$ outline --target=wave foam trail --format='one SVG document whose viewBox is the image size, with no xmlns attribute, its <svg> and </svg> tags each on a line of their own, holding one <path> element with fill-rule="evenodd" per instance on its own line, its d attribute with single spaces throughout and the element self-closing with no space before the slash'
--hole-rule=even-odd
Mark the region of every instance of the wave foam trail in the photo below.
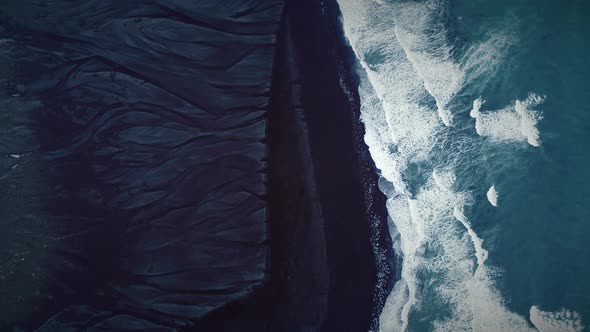
<svg viewBox="0 0 590 332">
<path fill-rule="evenodd" d="M 532 306 L 530 310 L 530 319 L 533 324 L 538 330 L 540 332 L 576 332 L 584 330 L 581 317 L 578 313 L 569 310 L 563 309 L 557 312 L 545 312 L 541 310 L 536 306 Z"/>
<path fill-rule="evenodd" d="M 493 27 L 488 27 L 484 29 L 487 33 L 482 42 L 470 44 L 466 53 L 462 60 L 465 73 L 470 79 L 478 82 L 478 85 L 483 85 L 503 63 L 510 53 L 512 47 L 518 44 L 518 38 L 515 33 L 518 20 L 516 17 L 509 17 L 503 23 L 499 29 L 497 24 Z"/>
<path fill-rule="evenodd" d="M 462 223 L 465 227 L 470 237 L 473 242 L 478 265 L 476 272 L 477 273 L 480 267 L 482 267 L 486 260 L 488 256 L 488 252 L 483 248 L 483 240 L 479 238 L 472 228 L 468 220 L 464 214 L 463 207 L 455 207 L 453 213 L 454 217 Z"/>
<path fill-rule="evenodd" d="M 365 141 L 382 178 L 379 186 L 387 197 L 387 207 L 391 223 L 394 246 L 403 259 L 401 277 L 388 297 L 380 317 L 380 331 L 399 331 L 412 330 L 413 322 L 430 322 L 436 331 L 530 331 L 527 319 L 508 311 L 494 285 L 494 275 L 486 262 L 488 254 L 483 241 L 476 233 L 477 225 L 471 223 L 465 214 L 464 207 L 473 204 L 474 196 L 455 179 L 460 163 L 480 140 L 476 135 L 452 139 L 453 145 L 446 145 L 452 132 L 453 117 L 450 106 L 466 80 L 466 69 L 486 67 L 486 63 L 463 65 L 452 57 L 453 49 L 447 39 L 445 12 L 448 8 L 443 1 L 405 2 L 353 0 L 339 0 L 344 31 L 359 61 L 361 119 L 365 126 Z M 472 116 L 484 126 L 489 112 L 481 112 L 483 98 L 473 103 Z M 522 118 L 524 114 L 530 114 L 534 100 L 526 101 L 512 112 Z M 519 123 L 516 128 L 519 133 L 523 132 Z"/>
<path fill-rule="evenodd" d="M 464 78 L 462 69 L 451 58 L 452 48 L 448 46 L 445 36 L 447 30 L 441 25 L 435 34 L 430 28 L 433 23 L 428 19 L 432 16 L 422 14 L 425 9 L 406 6 L 399 16 L 402 20 L 398 19 L 394 27 L 394 31 L 397 41 L 415 70 L 416 74 L 420 77 L 426 90 L 435 100 L 438 115 L 446 126 L 452 126 L 452 115 L 448 108 L 450 102 L 461 87 Z"/>
</svg>

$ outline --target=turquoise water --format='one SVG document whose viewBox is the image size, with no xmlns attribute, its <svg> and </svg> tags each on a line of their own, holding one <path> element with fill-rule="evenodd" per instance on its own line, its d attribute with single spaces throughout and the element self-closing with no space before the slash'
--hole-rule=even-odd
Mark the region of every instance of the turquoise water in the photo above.
<svg viewBox="0 0 590 332">
<path fill-rule="evenodd" d="M 458 32 L 467 38 L 475 38 L 469 31 L 478 27 L 478 21 L 464 18 L 480 16 L 492 24 L 512 15 L 516 19 L 518 43 L 511 48 L 506 68 L 498 71 L 490 84 L 482 88 L 496 98 L 513 95 L 522 96 L 530 90 L 545 94 L 547 98 L 542 105 L 543 117 L 538 126 L 542 141 L 539 151 L 519 151 L 513 158 L 519 161 L 511 174 L 506 174 L 501 183 L 504 200 L 501 208 L 488 218 L 497 225 L 495 237 L 488 242 L 493 258 L 503 270 L 501 289 L 511 308 L 524 315 L 532 303 L 550 311 L 564 307 L 575 310 L 590 323 L 590 268 L 589 264 L 590 248 L 586 240 L 590 230 L 590 177 L 587 172 L 587 166 L 590 161 L 590 150 L 586 145 L 590 137 L 590 108 L 586 100 L 590 94 L 587 80 L 590 70 L 587 59 L 590 49 L 590 24 L 587 15 L 590 11 L 590 3 L 582 1 L 494 1 L 493 16 L 486 14 L 487 1 L 463 1 L 451 7 L 451 12 L 463 17 L 463 23 L 457 23 Z"/>
<path fill-rule="evenodd" d="M 590 4 L 582 1 L 425 1 L 421 2 L 340 0 L 345 32 L 359 60 L 361 112 L 367 133 L 365 139 L 382 177 L 381 188 L 388 198 L 391 231 L 402 266 L 401 279 L 394 288 L 381 315 L 381 331 L 527 331 L 581 331 L 590 321 L 590 247 L 585 240 L 590 232 L 590 178 L 586 173 L 590 151 L 585 145 L 590 137 L 590 110 L 588 106 L 590 67 L 586 62 L 590 40 Z"/>
</svg>

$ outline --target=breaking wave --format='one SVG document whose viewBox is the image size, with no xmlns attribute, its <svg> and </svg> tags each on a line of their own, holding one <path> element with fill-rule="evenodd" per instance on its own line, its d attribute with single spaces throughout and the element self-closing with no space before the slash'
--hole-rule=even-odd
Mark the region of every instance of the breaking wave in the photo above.
<svg viewBox="0 0 590 332">
<path fill-rule="evenodd" d="M 509 35 L 495 34 L 480 44 L 458 49 L 445 25 L 446 4 L 440 1 L 402 2 L 339 0 L 345 33 L 359 61 L 361 117 L 366 129 L 365 141 L 381 175 L 380 188 L 388 198 L 387 205 L 394 248 L 402 260 L 401 278 L 395 285 L 387 300 L 380 317 L 380 331 L 406 331 L 427 321 L 431 329 L 441 331 L 534 331 L 528 319 L 509 311 L 495 285 L 497 267 L 488 266 L 485 242 L 469 219 L 469 209 L 481 195 L 463 180 L 456 178 L 477 148 L 482 136 L 492 138 L 494 142 L 511 142 L 526 141 L 533 146 L 540 146 L 539 133 L 536 126 L 542 115 L 534 109 L 544 98 L 532 92 L 525 100 L 514 100 L 505 110 L 483 111 L 484 99 L 475 99 L 470 115 L 476 120 L 476 132 L 454 129 L 455 119 L 462 116 L 458 96 L 472 77 L 492 73 L 503 58 L 501 47 L 494 47 L 494 43 L 504 45 L 509 44 Z M 487 193 L 488 201 L 496 207 L 498 195 L 493 185 Z"/>
<path fill-rule="evenodd" d="M 487 136 L 499 141 L 525 141 L 532 146 L 538 147 L 541 144 L 537 127 L 537 123 L 542 117 L 541 113 L 533 109 L 544 101 L 544 97 L 538 95 L 532 92 L 525 100 L 516 100 L 509 106 L 503 109 L 485 112 L 480 111 L 485 101 L 480 97 L 473 102 L 473 108 L 469 114 L 476 120 L 475 126 L 477 134 L 481 136 Z"/>
</svg>

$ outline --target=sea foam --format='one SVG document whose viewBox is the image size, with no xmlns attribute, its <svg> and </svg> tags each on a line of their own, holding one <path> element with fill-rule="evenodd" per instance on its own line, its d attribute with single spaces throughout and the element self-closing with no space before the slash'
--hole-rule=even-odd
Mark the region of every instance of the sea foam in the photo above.
<svg viewBox="0 0 590 332">
<path fill-rule="evenodd" d="M 473 101 L 473 107 L 471 111 L 470 112 L 470 116 L 477 119 L 480 115 L 480 110 L 482 106 L 485 102 L 485 100 L 484 100 L 480 97 Z"/>
<path fill-rule="evenodd" d="M 489 202 L 492 206 L 497 207 L 498 205 L 498 193 L 494 185 L 492 185 L 488 190 L 486 194 L 487 198 Z"/>
<path fill-rule="evenodd" d="M 578 313 L 569 310 L 563 309 L 557 312 L 546 312 L 541 310 L 536 306 L 532 306 L 529 313 L 531 322 L 532 322 L 539 332 L 576 332 L 584 330 L 581 317 Z"/>
<path fill-rule="evenodd" d="M 436 45 L 427 49 L 421 49 L 423 39 L 439 40 L 443 38 L 438 36 L 424 35 L 427 33 L 414 28 L 414 33 L 406 30 L 399 25 L 395 25 L 394 31 L 397 40 L 404 51 L 408 60 L 412 63 L 417 75 L 422 79 L 426 91 L 434 98 L 437 108 L 437 112 L 442 122 L 447 126 L 451 126 L 452 122 L 452 113 L 448 110 L 448 105 L 461 86 L 463 79 L 463 73 L 457 64 L 450 60 L 450 55 L 451 49 L 442 42 L 440 45 Z M 410 28 L 420 27 L 420 25 L 402 24 Z M 436 33 L 441 35 L 445 33 L 444 28 Z"/>
<path fill-rule="evenodd" d="M 465 215 L 464 216 L 463 206 L 455 207 L 453 213 L 454 217 L 462 223 L 465 227 L 474 245 L 475 253 L 477 259 L 478 267 L 476 273 L 483 265 L 487 259 L 488 255 L 487 250 L 483 249 L 483 240 L 479 238 L 472 228 L 469 221 Z"/>
<path fill-rule="evenodd" d="M 516 100 L 510 105 L 502 109 L 484 112 L 480 111 L 484 101 L 480 97 L 473 102 L 473 108 L 470 113 L 470 116 L 476 119 L 475 126 L 477 134 L 481 136 L 486 136 L 498 141 L 525 141 L 532 146 L 538 147 L 541 144 L 537 127 L 537 122 L 543 118 L 539 111 L 533 109 L 544 101 L 544 97 L 531 92 L 525 100 Z"/>
<path fill-rule="evenodd" d="M 447 32 L 444 25 L 446 7 L 443 2 L 435 1 L 394 3 L 381 1 L 339 0 L 345 33 L 360 63 L 360 77 L 361 119 L 365 126 L 365 141 L 382 178 L 380 185 L 387 197 L 387 209 L 395 232 L 391 232 L 395 250 L 403 259 L 399 280 L 388 297 L 380 317 L 380 331 L 403 331 L 411 329 L 413 319 L 431 322 L 433 331 L 531 331 L 526 319 L 509 311 L 494 285 L 494 274 L 487 264 L 488 253 L 484 246 L 484 240 L 477 235 L 475 225 L 470 222 L 463 208 L 473 203 L 473 195 L 456 183 L 457 168 L 479 141 L 478 136 L 455 138 L 452 145 L 441 155 L 440 145 L 449 142 L 454 116 L 452 110 L 453 100 L 464 85 L 467 69 L 453 58 L 453 49 L 447 39 Z M 419 170 L 421 180 L 418 184 L 409 182 L 409 169 Z M 474 106 L 473 117 L 481 118 L 482 99 Z M 469 65 L 475 68 L 487 67 L 485 62 L 475 66 L 472 60 Z M 423 305 L 425 300 L 438 306 Z M 450 310 L 448 316 L 439 314 Z M 478 69 L 483 73 L 491 70 Z"/>
</svg>

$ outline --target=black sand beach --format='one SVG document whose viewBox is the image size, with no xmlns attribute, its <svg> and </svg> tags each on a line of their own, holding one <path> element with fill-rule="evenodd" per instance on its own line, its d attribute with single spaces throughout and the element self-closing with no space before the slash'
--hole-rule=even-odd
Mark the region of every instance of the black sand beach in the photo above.
<svg viewBox="0 0 590 332">
<path fill-rule="evenodd" d="M 393 265 L 384 198 L 377 188 L 377 173 L 363 141 L 364 130 L 359 115 L 355 58 L 341 31 L 337 1 L 296 0 L 252 2 L 244 8 L 241 2 L 202 2 L 200 7 L 187 0 L 109 4 L 98 1 L 76 7 L 60 1 L 41 7 L 12 3 L 2 6 L 0 35 L 9 38 L 6 54 L 15 73 L 1 92 L 9 129 L 1 137 L 2 178 L 10 183 L 0 195 L 9 208 L 1 211 L 0 229 L 9 239 L 0 246 L 0 258 L 9 258 L 0 268 L 0 276 L 6 278 L 2 305 L 19 304 L 0 318 L 0 328 L 46 331 L 60 330 L 257 331 L 368 331 L 377 328 L 378 315 L 391 285 Z M 74 21 L 64 19 L 69 15 L 80 18 Z"/>
<path fill-rule="evenodd" d="M 271 232 L 271 256 L 270 283 L 256 290 L 253 299 L 227 307 L 205 320 L 200 327 L 204 330 L 220 328 L 225 331 L 365 331 L 377 328 L 379 312 L 391 287 L 394 268 L 383 194 L 378 190 L 376 170 L 363 141 L 364 129 L 360 121 L 354 56 L 341 31 L 336 1 L 287 1 L 279 38 L 279 49 L 275 61 L 269 121 L 269 220 Z"/>
</svg>

